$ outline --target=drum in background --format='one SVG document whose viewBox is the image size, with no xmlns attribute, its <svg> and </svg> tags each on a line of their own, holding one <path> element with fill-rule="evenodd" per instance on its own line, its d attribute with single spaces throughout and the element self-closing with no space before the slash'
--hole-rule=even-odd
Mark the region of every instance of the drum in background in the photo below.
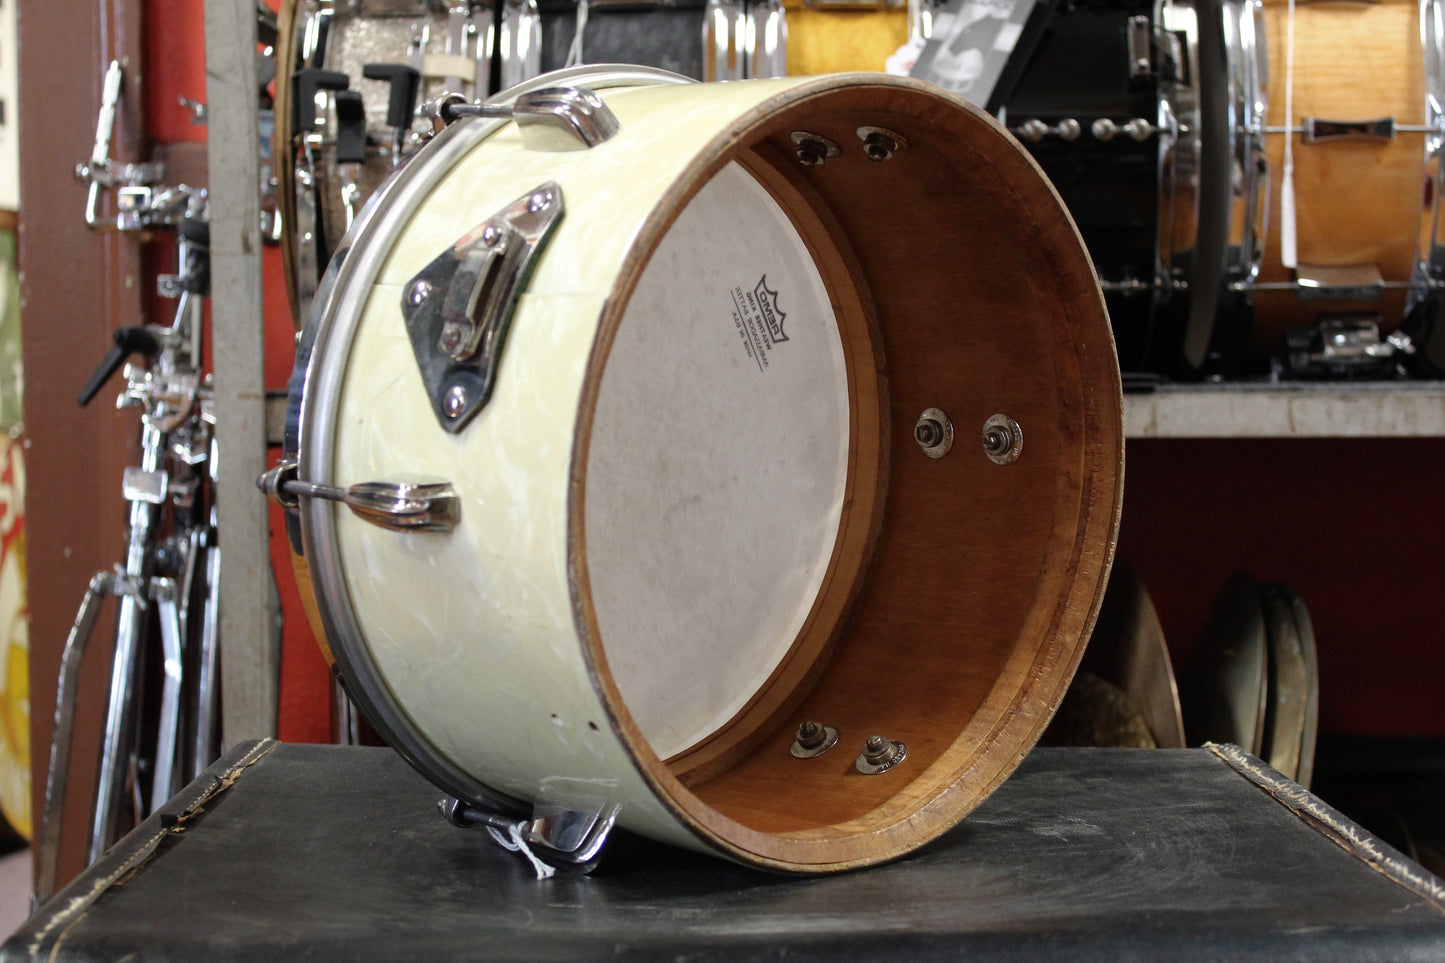
<svg viewBox="0 0 1445 963">
<path fill-rule="evenodd" d="M 1272 357 L 1300 372 L 1390 371 L 1396 347 L 1382 339 L 1398 329 L 1408 300 L 1420 301 L 1439 283 L 1445 264 L 1431 252 L 1439 205 L 1438 154 L 1443 133 L 1438 104 L 1445 93 L 1438 0 L 1298 3 L 1294 8 L 1292 70 L 1287 62 L 1289 6 L 1284 0 L 1267 0 L 1265 8 L 1275 89 L 1269 105 L 1267 147 L 1271 174 L 1269 243 L 1257 283 L 1253 285 L 1254 327 L 1248 358 L 1254 368 L 1264 368 Z M 1284 267 L 1281 255 L 1281 188 L 1286 135 L 1292 138 L 1298 269 Z M 1293 116 L 1286 116 L 1286 95 L 1292 95 Z"/>
<path fill-rule="evenodd" d="M 1035 741 L 1067 686 L 1098 608 L 1118 524 L 1123 446 L 1120 386 L 1103 303 L 1079 236 L 1034 163 L 989 117 L 923 83 L 879 75 L 687 85 L 659 72 L 605 67 L 558 72 L 503 94 L 518 120 L 466 119 L 447 127 L 381 189 L 334 260 L 299 348 L 285 464 L 269 487 L 299 512 L 301 565 L 311 573 L 330 646 L 351 695 L 417 769 L 461 799 L 454 816 L 508 830 L 554 861 L 588 862 L 610 824 L 764 869 L 817 874 L 893 859 L 945 831 L 999 785 Z M 558 86 L 591 147 L 546 126 Z M 959 254 L 948 271 L 934 270 L 940 246 Z"/>
<path fill-rule="evenodd" d="M 784 0 L 788 34 L 788 74 L 798 76 L 853 71 L 883 71 L 886 62 L 910 37 L 908 4 L 902 0 Z"/>
<path fill-rule="evenodd" d="M 1078 224 L 1094 260 L 1110 310 L 1121 362 L 1125 372 L 1196 373 L 1212 365 L 1243 324 L 1243 300 L 1233 286 L 1254 276 L 1263 230 L 1263 156 L 1258 132 L 1264 108 L 1267 74 L 1258 0 L 1187 0 L 1180 2 L 1098 0 L 1074 4 L 1056 11 L 1006 103 L 1006 122 L 1040 162 Z"/>
<path fill-rule="evenodd" d="M 587 64 L 633 64 L 667 70 L 697 80 L 728 80 L 781 76 L 786 72 L 786 33 L 781 0 L 538 0 L 541 28 L 539 65 L 542 72 Z M 584 26 L 579 39 L 578 23 Z"/>
<path fill-rule="evenodd" d="M 495 90 L 493 51 L 498 45 L 498 13 L 489 0 L 284 0 L 279 19 L 276 94 L 276 146 L 278 189 L 282 211 L 282 250 L 289 295 L 298 324 L 305 320 L 321 274 L 360 207 L 402 157 L 417 145 L 427 123 L 416 115 L 419 102 L 452 91 L 476 100 Z M 526 31 L 516 23 L 520 4 L 506 4 L 508 37 Z"/>
</svg>

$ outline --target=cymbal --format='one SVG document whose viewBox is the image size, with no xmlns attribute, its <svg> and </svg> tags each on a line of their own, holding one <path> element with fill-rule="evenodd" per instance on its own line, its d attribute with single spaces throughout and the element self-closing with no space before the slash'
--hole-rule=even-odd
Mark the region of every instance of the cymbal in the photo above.
<svg viewBox="0 0 1445 963">
<path fill-rule="evenodd" d="M 1258 756 L 1262 752 L 1267 693 L 1268 639 L 1259 586 L 1251 576 L 1241 572 L 1230 577 L 1214 599 L 1199 639 L 1179 682 L 1187 738 L 1192 745 L 1210 741 L 1233 743 Z"/>
<path fill-rule="evenodd" d="M 1261 597 L 1268 637 L 1268 675 L 1263 750 L 1261 757 L 1276 770 L 1292 780 L 1298 780 L 1305 725 L 1306 703 L 1310 686 L 1291 593 L 1283 586 L 1274 585 L 1262 588 Z"/>
<path fill-rule="evenodd" d="M 1081 666 L 1117 687 L 1136 708 L 1159 748 L 1181 748 L 1185 745 L 1183 720 L 1178 689 L 1163 630 L 1151 598 L 1134 570 L 1127 564 L 1116 562 L 1112 570 L 1097 622 Z"/>
</svg>

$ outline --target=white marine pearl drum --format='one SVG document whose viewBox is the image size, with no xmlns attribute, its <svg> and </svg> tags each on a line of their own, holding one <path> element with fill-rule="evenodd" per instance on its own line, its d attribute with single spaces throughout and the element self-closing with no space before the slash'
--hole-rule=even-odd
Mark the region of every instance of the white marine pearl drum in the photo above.
<svg viewBox="0 0 1445 963">
<path fill-rule="evenodd" d="M 393 531 L 298 489 L 301 545 L 329 645 L 348 689 L 390 742 L 427 776 L 466 802 L 503 815 L 546 856 L 584 858 L 608 823 L 765 869 L 813 874 L 869 865 L 907 853 L 953 826 L 1009 774 L 1036 740 L 1067 687 L 1095 616 L 1113 551 L 1122 486 L 1122 419 L 1117 363 L 1098 285 L 1072 222 L 1028 155 L 988 116 L 926 84 L 877 74 L 694 85 L 643 67 L 563 70 L 508 93 L 571 85 L 596 92 L 618 129 L 595 147 L 538 141 L 509 119 L 473 117 L 446 127 L 376 195 L 332 263 L 302 340 L 289 442 L 300 482 L 344 490 L 364 482 L 451 484 L 458 520 L 446 530 Z M 445 284 L 427 280 L 440 256 L 494 243 L 497 214 L 561 212 L 519 280 L 487 401 L 440 386 L 419 359 L 437 346 L 408 327 Z M 799 751 L 798 729 L 838 734 L 831 749 Z"/>
</svg>

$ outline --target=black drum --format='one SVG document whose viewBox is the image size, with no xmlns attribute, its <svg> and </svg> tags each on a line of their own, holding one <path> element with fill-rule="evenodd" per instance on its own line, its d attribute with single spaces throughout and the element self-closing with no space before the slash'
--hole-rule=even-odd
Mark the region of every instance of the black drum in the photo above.
<svg viewBox="0 0 1445 963">
<path fill-rule="evenodd" d="M 542 71 L 589 64 L 623 63 L 659 68 L 699 80 L 728 80 L 781 76 L 786 72 L 785 59 L 786 34 L 781 0 L 535 0 L 540 16 L 540 43 L 536 67 Z"/>
<path fill-rule="evenodd" d="M 1052 17 L 1005 104 L 1006 124 L 1028 147 L 1058 189 L 1086 241 L 1105 293 L 1124 371 L 1168 376 L 1198 374 L 1215 366 L 1247 332 L 1244 296 L 1238 291 L 1258 270 L 1264 223 L 1262 188 L 1267 185 L 1262 138 L 1267 72 L 1260 0 L 1093 0 L 1062 6 Z"/>
</svg>

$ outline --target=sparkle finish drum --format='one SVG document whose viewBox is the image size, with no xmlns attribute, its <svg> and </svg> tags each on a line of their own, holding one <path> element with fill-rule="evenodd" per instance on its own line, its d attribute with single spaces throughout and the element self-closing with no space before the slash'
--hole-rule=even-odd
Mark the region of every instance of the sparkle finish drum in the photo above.
<svg viewBox="0 0 1445 963">
<path fill-rule="evenodd" d="M 276 94 L 278 192 L 282 209 L 282 251 L 289 296 L 298 325 L 306 317 L 320 276 L 360 208 L 401 158 L 418 144 L 426 122 L 414 112 L 421 101 L 449 91 L 480 99 L 495 89 L 493 52 L 498 42 L 498 12 L 488 0 L 284 0 L 279 17 Z M 512 5 L 504 25 L 515 34 L 516 5 Z"/>
<path fill-rule="evenodd" d="M 695 85 L 640 67 L 564 70 L 501 96 L 519 119 L 468 118 L 448 126 L 385 185 L 333 260 L 299 353 L 288 442 L 301 545 L 330 647 L 349 691 L 396 748 L 480 821 L 509 830 L 550 859 L 585 862 L 610 824 L 769 870 L 820 874 L 894 859 L 939 835 L 991 793 L 1032 746 L 1064 693 L 1094 619 L 1113 552 L 1122 487 L 1122 400 L 1108 322 L 1087 255 L 1058 199 L 1029 157 L 990 117 L 920 82 L 874 74 Z M 528 118 L 541 89 L 564 87 L 588 105 L 589 148 Z M 473 371 L 468 337 L 496 366 Z M 514 278 L 510 295 L 488 279 Z"/>
</svg>

